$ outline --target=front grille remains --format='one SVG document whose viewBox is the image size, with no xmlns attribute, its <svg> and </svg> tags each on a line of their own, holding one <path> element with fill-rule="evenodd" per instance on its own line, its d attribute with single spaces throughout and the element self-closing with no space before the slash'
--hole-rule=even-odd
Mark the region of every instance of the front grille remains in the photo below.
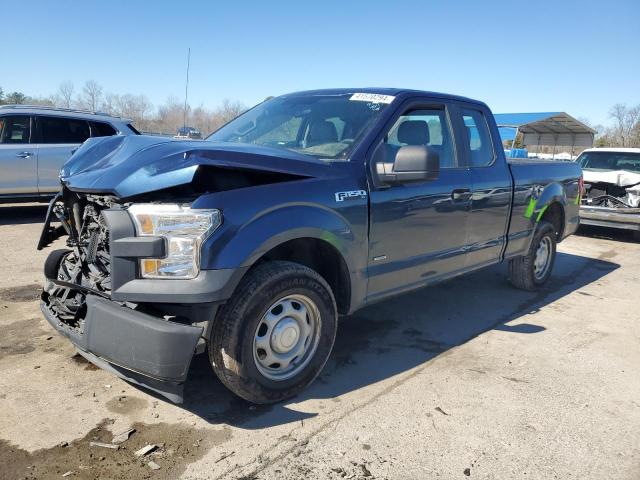
<svg viewBox="0 0 640 480">
<path fill-rule="evenodd" d="M 84 318 L 86 313 L 85 298 L 87 291 L 107 298 L 111 291 L 111 260 L 109 248 L 109 230 L 100 211 L 112 205 L 99 200 L 101 197 L 89 196 L 85 197 L 72 194 L 54 207 L 55 214 L 62 221 L 69 233 L 67 245 L 71 249 L 61 258 L 57 271 L 56 282 L 50 281 L 46 287 L 43 298 L 56 317 L 68 326 L 82 332 Z"/>
</svg>

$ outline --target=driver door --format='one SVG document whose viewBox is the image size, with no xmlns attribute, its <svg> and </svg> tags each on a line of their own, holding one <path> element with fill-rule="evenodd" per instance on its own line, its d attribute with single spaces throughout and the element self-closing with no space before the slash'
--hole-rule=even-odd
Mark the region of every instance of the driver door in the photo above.
<svg viewBox="0 0 640 480">
<path fill-rule="evenodd" d="M 367 300 L 371 301 L 420 286 L 453 274 L 464 268 L 464 256 L 467 239 L 467 223 L 471 202 L 471 183 L 470 174 L 457 152 L 450 106 L 445 103 L 422 103 L 409 105 L 396 119 L 383 138 L 386 162 L 392 161 L 400 148 L 409 145 L 428 145 L 440 155 L 440 173 L 436 180 L 395 183 L 391 185 L 372 186 L 370 197 L 370 227 L 368 271 L 369 276 Z"/>
</svg>

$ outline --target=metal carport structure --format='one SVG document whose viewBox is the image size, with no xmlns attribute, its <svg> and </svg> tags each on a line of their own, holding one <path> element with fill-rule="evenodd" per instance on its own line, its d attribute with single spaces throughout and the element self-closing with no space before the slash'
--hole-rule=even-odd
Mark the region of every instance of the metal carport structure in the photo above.
<svg viewBox="0 0 640 480">
<path fill-rule="evenodd" d="M 509 113 L 495 114 L 494 116 L 503 140 L 515 140 L 518 133 L 522 133 L 523 138 L 522 142 L 524 146 L 570 146 L 573 154 L 574 147 L 592 147 L 596 131 L 564 112 L 541 112 L 539 113 Z"/>
</svg>

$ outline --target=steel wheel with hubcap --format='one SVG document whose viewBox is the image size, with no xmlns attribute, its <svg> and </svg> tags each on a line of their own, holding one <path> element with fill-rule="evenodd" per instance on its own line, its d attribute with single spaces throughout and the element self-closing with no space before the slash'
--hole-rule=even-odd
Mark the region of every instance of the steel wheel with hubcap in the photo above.
<svg viewBox="0 0 640 480">
<path fill-rule="evenodd" d="M 534 272 L 535 278 L 539 280 L 543 279 L 549 269 L 552 249 L 551 244 L 551 240 L 549 236 L 544 236 L 540 241 L 536 250 L 536 253 L 534 261 Z"/>
<path fill-rule="evenodd" d="M 241 397 L 255 403 L 274 403 L 292 397 L 301 391 L 317 377 L 329 357 L 334 342 L 337 329 L 337 309 L 334 295 L 326 281 L 315 271 L 303 265 L 286 261 L 270 261 L 255 267 L 243 279 L 230 300 L 221 308 L 216 316 L 209 339 L 208 352 L 215 373 L 228 388 Z"/>
<path fill-rule="evenodd" d="M 265 377 L 275 381 L 285 380 L 299 373 L 306 365 L 316 351 L 321 325 L 321 318 L 317 307 L 312 300 L 303 295 L 289 295 L 275 302 L 268 308 L 256 330 L 254 338 L 254 360 L 257 368 Z"/>
</svg>

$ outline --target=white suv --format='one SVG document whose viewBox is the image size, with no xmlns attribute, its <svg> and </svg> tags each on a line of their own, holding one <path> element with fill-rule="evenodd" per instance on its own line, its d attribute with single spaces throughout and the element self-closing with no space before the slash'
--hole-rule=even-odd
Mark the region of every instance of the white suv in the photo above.
<svg viewBox="0 0 640 480">
<path fill-rule="evenodd" d="M 48 200 L 60 189 L 58 174 L 60 169 L 80 144 L 90 137 L 118 135 L 135 135 L 140 133 L 131 125 L 131 121 L 117 117 L 78 110 L 22 105 L 2 105 L 0 109 L 0 203 L 9 202 Z"/>
</svg>

